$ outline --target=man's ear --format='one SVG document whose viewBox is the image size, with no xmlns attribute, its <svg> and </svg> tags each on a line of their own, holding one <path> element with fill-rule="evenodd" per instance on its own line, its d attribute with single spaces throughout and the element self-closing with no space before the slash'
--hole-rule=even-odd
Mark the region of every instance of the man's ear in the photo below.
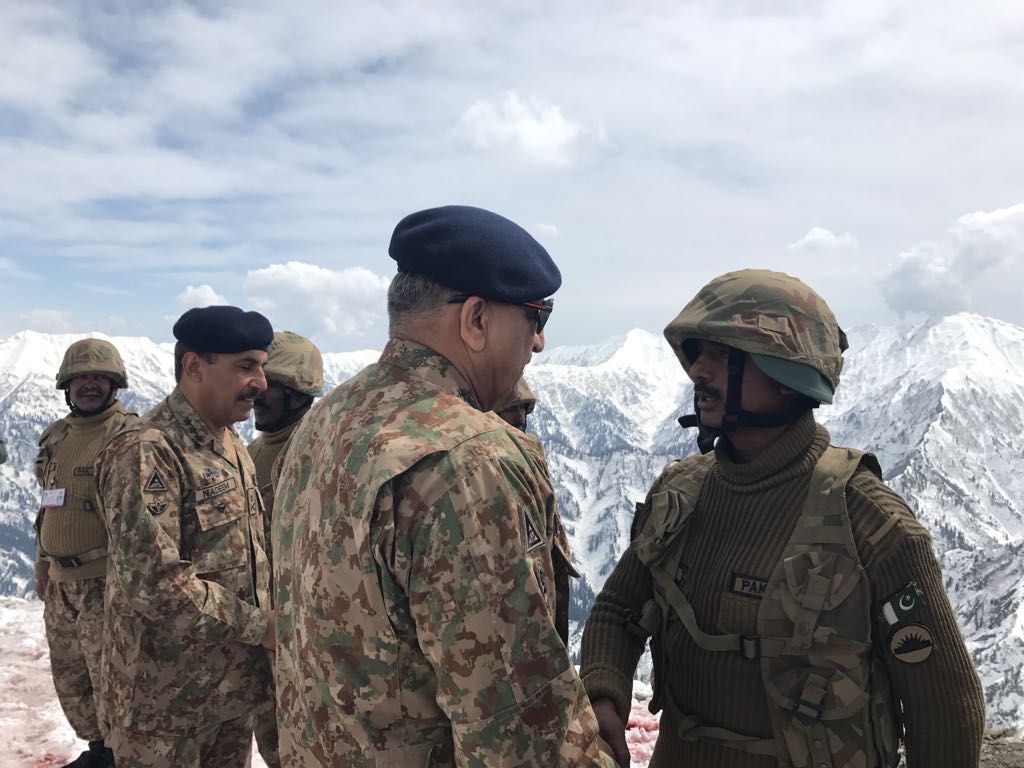
<svg viewBox="0 0 1024 768">
<path fill-rule="evenodd" d="M 182 358 L 182 365 L 183 377 L 187 377 L 197 382 L 202 382 L 205 371 L 204 361 L 199 355 L 191 351 L 187 351 Z"/>
<path fill-rule="evenodd" d="M 459 321 L 460 325 L 460 335 L 463 342 L 471 351 L 479 353 L 485 349 L 491 317 L 490 307 L 486 300 L 476 296 L 472 296 L 460 305 Z"/>
</svg>

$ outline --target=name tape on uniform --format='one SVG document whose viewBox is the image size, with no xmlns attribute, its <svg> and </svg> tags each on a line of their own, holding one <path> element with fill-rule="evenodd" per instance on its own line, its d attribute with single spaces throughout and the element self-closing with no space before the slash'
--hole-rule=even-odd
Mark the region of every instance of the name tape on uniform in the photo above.
<svg viewBox="0 0 1024 768">
<path fill-rule="evenodd" d="M 764 595 L 768 585 L 768 580 L 734 573 L 732 576 L 731 592 L 741 595 L 761 599 Z"/>
<path fill-rule="evenodd" d="M 234 477 L 211 485 L 196 489 L 195 496 L 196 502 L 205 501 L 228 492 L 235 489 L 236 485 Z"/>
</svg>

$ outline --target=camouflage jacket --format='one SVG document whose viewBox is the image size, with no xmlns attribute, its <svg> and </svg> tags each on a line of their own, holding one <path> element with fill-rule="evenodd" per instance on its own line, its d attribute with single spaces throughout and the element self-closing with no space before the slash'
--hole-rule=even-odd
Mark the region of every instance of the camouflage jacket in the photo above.
<svg viewBox="0 0 1024 768">
<path fill-rule="evenodd" d="M 612 766 L 596 749 L 597 724 L 569 655 L 554 626 L 555 603 L 549 522 L 555 501 L 553 490 L 524 435 L 478 407 L 467 385 L 448 361 L 419 344 L 392 339 L 379 360 L 316 404 L 293 436 L 277 486 L 277 504 L 290 510 L 274 520 L 278 648 L 275 660 L 282 756 L 287 766 L 409 766 Z"/>
<path fill-rule="evenodd" d="M 98 461 L 100 500 L 109 534 L 101 703 L 110 723 L 140 731 L 182 730 L 231 719 L 251 710 L 261 687 L 256 677 L 264 651 L 260 645 L 266 629 L 269 571 L 263 548 L 262 508 L 251 458 L 232 429 L 213 434 L 177 388 L 133 428 L 121 433 L 109 444 Z"/>
</svg>

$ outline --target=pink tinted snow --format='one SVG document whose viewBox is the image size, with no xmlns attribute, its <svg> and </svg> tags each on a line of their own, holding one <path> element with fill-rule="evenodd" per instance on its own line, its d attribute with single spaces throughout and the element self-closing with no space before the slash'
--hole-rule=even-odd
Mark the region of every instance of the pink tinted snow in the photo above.
<svg viewBox="0 0 1024 768">
<path fill-rule="evenodd" d="M 65 765 L 87 747 L 86 743 L 78 740 L 62 714 L 51 679 L 48 651 L 43 624 L 42 605 L 39 601 L 0 597 L 0 731 L 5 737 L 4 749 L 0 756 L 0 766 L 18 766 L 22 768 L 48 768 Z M 626 737 L 632 757 L 631 768 L 646 768 L 652 754 L 658 731 L 658 718 L 647 711 L 646 703 L 651 691 L 643 682 L 637 682 Z M 254 747 L 252 768 L 267 768 Z"/>
</svg>

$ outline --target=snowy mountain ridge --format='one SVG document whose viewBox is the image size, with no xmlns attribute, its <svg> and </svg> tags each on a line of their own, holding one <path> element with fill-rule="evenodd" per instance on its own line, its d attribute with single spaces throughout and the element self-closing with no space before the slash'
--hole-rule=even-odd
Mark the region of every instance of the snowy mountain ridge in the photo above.
<svg viewBox="0 0 1024 768">
<path fill-rule="evenodd" d="M 880 459 L 886 478 L 932 530 L 950 595 L 984 682 L 992 725 L 1024 725 L 1024 471 L 1024 328 L 968 313 L 905 327 L 853 328 L 836 403 L 817 412 L 836 443 L 873 451 Z M 540 401 L 529 426 L 544 442 L 565 523 L 583 575 L 574 592 L 573 618 L 576 634 L 594 596 L 627 544 L 633 509 L 666 463 L 694 451 L 694 432 L 680 429 L 675 418 L 691 410 L 692 389 L 673 352 L 658 334 L 635 330 L 595 346 L 553 348 L 537 356 L 526 374 Z M 13 455 L 0 472 L 0 594 L 21 595 L 31 592 L 32 531 L 37 492 L 31 470 L 38 436 L 47 423 L 67 412 L 61 393 L 54 389 L 54 376 L 66 346 L 84 334 L 47 335 L 26 331 L 0 341 L 0 429 Z M 173 387 L 171 347 L 142 338 L 112 338 L 128 365 L 132 389 L 122 397 L 128 407 L 143 413 Z M 325 354 L 327 386 L 334 386 L 377 358 L 374 351 Z M 252 437 L 251 423 L 239 426 L 243 436 Z"/>
</svg>

